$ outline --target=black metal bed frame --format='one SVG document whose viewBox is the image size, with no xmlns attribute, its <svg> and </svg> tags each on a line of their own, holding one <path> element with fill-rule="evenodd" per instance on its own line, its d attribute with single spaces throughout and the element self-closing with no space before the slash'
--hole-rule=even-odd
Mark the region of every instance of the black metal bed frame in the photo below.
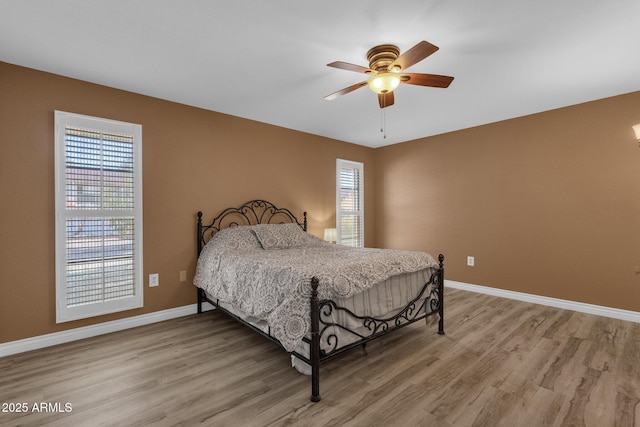
<svg viewBox="0 0 640 427">
<path fill-rule="evenodd" d="M 319 364 L 358 346 L 365 346 L 368 341 L 438 313 L 438 334 L 444 334 L 444 257 L 441 253 L 438 257 L 439 266 L 431 275 L 428 282 L 424 284 L 417 296 L 396 314 L 386 318 L 378 318 L 367 316 L 360 316 L 330 300 L 320 300 L 318 296 L 319 281 L 315 276 L 311 280 L 311 296 L 310 301 L 311 323 L 311 337 L 306 337 L 302 340 L 309 345 L 310 355 L 308 357 L 296 351 L 290 352 L 295 356 L 311 366 L 312 386 L 311 401 L 316 402 L 321 399 L 319 389 Z M 301 224 L 290 210 L 277 207 L 270 202 L 263 200 L 252 200 L 237 208 L 226 208 L 207 225 L 203 225 L 201 210 L 197 214 L 197 252 L 199 256 L 206 242 L 219 231 L 225 228 L 246 225 L 282 223 L 295 223 L 307 232 L 307 212 L 303 212 L 303 220 Z M 220 305 L 218 300 L 210 300 L 203 289 L 198 288 L 198 313 L 202 313 L 202 303 L 207 302 L 215 307 L 281 347 L 281 343 L 269 333 L 249 323 Z M 331 315 L 335 312 L 340 312 L 352 319 L 356 319 L 366 332 L 352 330 L 343 325 L 331 322 Z M 355 341 L 340 347 L 335 332 L 336 328 L 353 335 Z M 327 349 L 321 349 L 321 340 L 326 340 Z"/>
</svg>

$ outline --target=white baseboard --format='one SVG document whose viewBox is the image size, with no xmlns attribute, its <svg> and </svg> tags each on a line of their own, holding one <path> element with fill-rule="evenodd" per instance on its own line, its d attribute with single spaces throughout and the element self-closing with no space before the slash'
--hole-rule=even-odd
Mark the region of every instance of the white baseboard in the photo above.
<svg viewBox="0 0 640 427">
<path fill-rule="evenodd" d="M 204 312 L 212 310 L 215 310 L 215 308 L 213 305 L 206 301 L 205 300 L 202 304 L 202 311 Z"/>
<path fill-rule="evenodd" d="M 118 331 L 180 317 L 197 313 L 197 304 L 184 306 L 155 312 L 146 314 L 74 329 L 53 333 L 0 344 L 0 357 L 6 356 L 46 347 Z M 204 310 L 208 307 L 203 306 Z"/>
<path fill-rule="evenodd" d="M 640 312 L 625 310 L 566 300 L 506 290 L 482 286 L 447 280 L 445 280 L 445 286 L 448 287 L 472 292 L 486 294 L 504 298 L 516 300 L 580 312 L 639 323 L 640 323 Z"/>
</svg>

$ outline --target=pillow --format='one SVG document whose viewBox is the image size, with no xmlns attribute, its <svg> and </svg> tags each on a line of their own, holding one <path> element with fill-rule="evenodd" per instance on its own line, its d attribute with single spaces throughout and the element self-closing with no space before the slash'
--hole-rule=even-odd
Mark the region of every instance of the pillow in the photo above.
<svg viewBox="0 0 640 427">
<path fill-rule="evenodd" d="M 237 226 L 223 229 L 216 233 L 210 242 L 214 242 L 215 246 L 223 250 L 238 250 L 261 249 L 261 245 L 256 236 L 252 231 L 250 226 Z"/>
<path fill-rule="evenodd" d="M 304 246 L 311 243 L 309 236 L 298 224 L 292 223 L 284 224 L 260 224 L 251 227 L 253 232 L 264 249 L 280 249 Z"/>
</svg>

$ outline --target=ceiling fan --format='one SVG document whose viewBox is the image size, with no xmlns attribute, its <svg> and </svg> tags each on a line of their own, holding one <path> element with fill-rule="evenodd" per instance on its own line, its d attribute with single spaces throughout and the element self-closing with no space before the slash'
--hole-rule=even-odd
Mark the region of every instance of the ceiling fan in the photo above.
<svg viewBox="0 0 640 427">
<path fill-rule="evenodd" d="M 380 108 L 385 108 L 394 104 L 394 90 L 401 83 L 423 86 L 447 88 L 455 77 L 431 74 L 405 73 L 403 71 L 434 53 L 440 48 L 426 41 L 421 41 L 401 55 L 398 47 L 390 44 L 376 46 L 368 51 L 367 56 L 369 63 L 369 68 L 349 63 L 338 61 L 328 64 L 327 66 L 365 74 L 369 76 L 368 80 L 358 83 L 326 96 L 325 100 L 332 100 L 367 85 L 373 92 L 377 93 Z"/>
</svg>

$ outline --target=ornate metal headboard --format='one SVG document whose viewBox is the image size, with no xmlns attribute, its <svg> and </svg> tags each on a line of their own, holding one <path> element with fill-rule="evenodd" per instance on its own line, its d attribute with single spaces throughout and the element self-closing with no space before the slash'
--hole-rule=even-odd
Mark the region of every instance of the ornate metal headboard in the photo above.
<svg viewBox="0 0 640 427">
<path fill-rule="evenodd" d="M 197 214 L 197 254 L 199 255 L 206 242 L 218 232 L 222 229 L 244 225 L 294 223 L 298 224 L 305 231 L 307 231 L 307 212 L 303 212 L 303 221 L 301 224 L 289 209 L 283 208 L 278 208 L 270 202 L 263 200 L 252 200 L 239 207 L 233 207 L 225 209 L 217 216 L 213 220 L 209 225 L 203 225 L 202 220 L 203 213 L 200 210 Z"/>
</svg>

